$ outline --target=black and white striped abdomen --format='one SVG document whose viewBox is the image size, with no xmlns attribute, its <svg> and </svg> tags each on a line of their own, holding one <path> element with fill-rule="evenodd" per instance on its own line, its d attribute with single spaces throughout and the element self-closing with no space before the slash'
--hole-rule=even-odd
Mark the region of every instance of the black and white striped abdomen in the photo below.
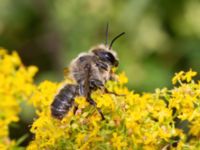
<svg viewBox="0 0 200 150">
<path fill-rule="evenodd" d="M 54 100 L 51 105 L 51 112 L 52 116 L 58 119 L 62 119 L 67 113 L 72 106 L 74 102 L 74 98 L 75 98 L 77 91 L 76 93 L 77 89 L 77 85 L 69 84 L 67 85 L 65 85 L 59 92 L 55 97 Z"/>
</svg>

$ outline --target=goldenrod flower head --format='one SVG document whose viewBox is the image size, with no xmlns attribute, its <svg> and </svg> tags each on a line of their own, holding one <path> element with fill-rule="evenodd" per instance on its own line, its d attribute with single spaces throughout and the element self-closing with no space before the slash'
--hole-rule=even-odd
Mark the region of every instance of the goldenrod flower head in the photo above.
<svg viewBox="0 0 200 150">
<path fill-rule="evenodd" d="M 80 97 L 76 97 L 75 100 L 75 102 L 78 106 L 78 108 L 82 109 L 89 105 L 88 102 L 87 102 L 85 97 L 81 96 Z"/>
<path fill-rule="evenodd" d="M 125 142 L 123 142 L 123 137 L 119 135 L 115 132 L 114 131 L 113 136 L 111 140 L 113 147 L 117 149 L 118 150 L 120 150 L 126 147 L 127 145 L 127 143 Z"/>
<path fill-rule="evenodd" d="M 175 75 L 172 79 L 172 83 L 175 84 L 179 81 L 181 81 L 183 78 L 184 72 L 182 71 L 178 72 L 180 73 L 175 73 Z"/>
<path fill-rule="evenodd" d="M 124 83 L 125 85 L 128 81 L 128 78 L 126 77 L 125 72 L 123 72 L 119 74 L 118 78 L 118 82 L 123 85 Z"/>
<path fill-rule="evenodd" d="M 0 101 L 1 99 L 0 106 L 0 149 L 7 149 L 11 148 L 15 145 L 15 141 L 11 141 L 8 136 L 9 136 L 9 134 L 8 127 L 11 122 L 17 122 L 19 119 L 18 115 L 20 111 L 20 107 L 19 104 L 23 101 L 30 99 L 31 95 L 32 95 L 34 90 L 35 90 L 35 86 L 33 83 L 33 78 L 35 74 L 37 71 L 37 67 L 34 66 L 26 67 L 22 64 L 21 60 L 17 53 L 15 51 L 10 54 L 4 49 L 0 48 Z"/>
<path fill-rule="evenodd" d="M 187 82 L 190 82 L 191 81 L 193 77 L 197 75 L 197 72 L 192 71 L 192 69 L 190 69 L 187 73 L 186 71 L 185 77 L 184 77 Z"/>
<path fill-rule="evenodd" d="M 155 93 L 148 93 L 138 94 L 131 91 L 124 85 L 127 81 L 124 73 L 120 74 L 117 81 L 109 81 L 106 83 L 106 87 L 110 93 L 106 93 L 102 90 L 98 90 L 91 93 L 91 96 L 102 111 L 105 116 L 106 120 L 101 120 L 101 117 L 94 106 L 90 105 L 84 97 L 79 97 L 75 98 L 75 104 L 80 112 L 73 114 L 73 107 L 63 120 L 59 121 L 52 118 L 49 111 L 53 96 L 58 86 L 54 83 L 48 81 L 48 86 L 39 86 L 40 95 L 37 99 L 33 97 L 33 102 L 36 101 L 40 107 L 36 106 L 40 109 L 39 118 L 34 122 L 31 130 L 36 136 L 27 149 L 33 149 L 34 146 L 37 149 L 62 149 L 63 147 L 67 149 L 119 149 L 160 149 L 166 147 L 173 147 L 171 143 L 177 142 L 177 148 L 182 149 L 190 144 L 190 148 L 198 143 L 193 141 L 200 136 L 200 131 L 198 125 L 200 122 L 200 108 L 200 83 L 191 82 L 192 78 L 195 74 L 191 70 L 188 72 L 181 72 L 176 75 L 173 82 L 178 81 L 181 85 L 170 90 L 166 88 L 160 89 L 156 89 Z M 186 141 L 187 136 L 182 130 L 175 126 L 175 117 L 185 122 L 185 120 L 190 121 L 190 129 L 188 134 L 193 135 L 192 143 Z M 45 102 L 44 98 L 49 102 L 44 105 L 39 103 L 39 98 Z M 178 141 L 173 137 L 179 137 Z M 46 81 L 42 84 L 46 85 Z M 186 80 L 186 84 L 182 82 Z"/>
<path fill-rule="evenodd" d="M 191 83 L 192 78 L 197 75 L 197 72 L 192 71 L 192 69 L 191 69 L 187 72 L 181 71 L 178 73 L 176 73 L 172 80 L 173 85 L 174 84 L 178 83 L 176 82 L 182 83 L 182 81 L 185 81 L 189 83 L 190 81 Z"/>
</svg>

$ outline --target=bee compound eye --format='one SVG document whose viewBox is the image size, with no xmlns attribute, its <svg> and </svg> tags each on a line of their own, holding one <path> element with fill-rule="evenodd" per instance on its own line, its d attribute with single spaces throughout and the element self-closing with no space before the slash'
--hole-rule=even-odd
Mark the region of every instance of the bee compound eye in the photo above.
<svg viewBox="0 0 200 150">
<path fill-rule="evenodd" d="M 112 55 L 114 54 L 109 53 L 106 53 L 104 56 L 106 60 L 110 62 L 112 65 L 117 67 L 119 63 L 117 59 L 116 61 L 116 58 Z"/>
</svg>

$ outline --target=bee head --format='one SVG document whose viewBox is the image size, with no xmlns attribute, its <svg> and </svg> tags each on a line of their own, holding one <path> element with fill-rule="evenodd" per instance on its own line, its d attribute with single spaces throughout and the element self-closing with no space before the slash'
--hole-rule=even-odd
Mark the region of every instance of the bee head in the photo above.
<svg viewBox="0 0 200 150">
<path fill-rule="evenodd" d="M 101 61 L 105 62 L 114 67 L 117 67 L 119 63 L 117 56 L 117 55 L 113 50 L 107 49 L 109 48 L 104 45 L 100 45 L 96 47 L 97 48 L 92 49 L 92 53 L 94 53 L 94 55 L 98 57 Z"/>
<path fill-rule="evenodd" d="M 107 23 L 106 32 L 106 41 L 104 46 L 103 44 L 96 47 L 91 50 L 91 52 L 95 54 L 101 61 L 105 62 L 114 67 L 117 67 L 119 64 L 119 62 L 116 54 L 115 51 L 112 50 L 112 46 L 115 41 L 120 37 L 126 33 L 124 32 L 123 32 L 116 36 L 111 42 L 109 46 L 107 45 L 108 41 L 108 25 Z"/>
</svg>

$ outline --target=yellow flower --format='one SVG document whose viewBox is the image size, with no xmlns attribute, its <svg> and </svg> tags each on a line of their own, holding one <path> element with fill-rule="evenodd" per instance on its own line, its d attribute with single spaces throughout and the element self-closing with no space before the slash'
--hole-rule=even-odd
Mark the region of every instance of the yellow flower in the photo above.
<svg viewBox="0 0 200 150">
<path fill-rule="evenodd" d="M 97 107 L 100 108 L 105 109 L 109 109 L 113 110 L 115 109 L 114 98 L 113 100 L 113 95 L 109 94 L 105 94 L 100 91 L 97 91 L 92 94 L 92 98 L 94 99 L 97 104 Z"/>
<path fill-rule="evenodd" d="M 190 134 L 192 134 L 194 136 L 199 137 L 200 135 L 200 118 L 199 120 L 200 114 L 197 119 L 196 117 L 194 121 L 193 120 L 191 125 Z"/>
<path fill-rule="evenodd" d="M 197 72 L 192 71 L 192 69 L 191 69 L 187 72 L 181 71 L 178 73 L 176 73 L 172 80 L 172 83 L 175 84 L 177 83 L 177 81 L 181 83 L 181 81 L 187 80 L 185 81 L 189 82 L 193 79 L 191 78 L 197 75 Z"/>
<path fill-rule="evenodd" d="M 17 52 L 15 50 L 12 54 L 11 59 L 12 63 L 16 66 L 21 65 L 21 61 Z"/>
<path fill-rule="evenodd" d="M 188 82 L 189 82 L 193 79 L 191 78 L 197 75 L 197 72 L 192 71 L 192 69 L 191 69 L 187 72 L 186 73 L 184 77 L 184 79 Z"/>
<path fill-rule="evenodd" d="M 7 50 L 3 49 L 5 48 L 0 47 L 0 56 L 5 56 L 7 54 Z"/>
<path fill-rule="evenodd" d="M 122 150 L 121 149 L 126 147 L 127 145 L 127 143 L 123 141 L 123 137 L 119 135 L 118 137 L 118 135 L 115 131 L 113 134 L 113 136 L 111 140 L 113 147 L 114 147 L 118 150 Z"/>
<path fill-rule="evenodd" d="M 78 106 L 78 108 L 82 109 L 89 105 L 89 103 L 87 102 L 85 97 L 81 96 L 80 97 L 76 97 L 75 100 L 75 102 Z"/>
<path fill-rule="evenodd" d="M 125 72 L 123 72 L 118 75 L 118 80 L 119 84 L 121 84 L 122 85 L 127 83 L 128 82 L 128 78 L 126 77 Z"/>
<path fill-rule="evenodd" d="M 9 136 L 9 130 L 8 126 L 9 126 L 11 122 L 17 122 L 19 119 L 18 115 L 20 111 L 20 104 L 22 101 L 29 100 L 35 88 L 35 86 L 33 83 L 33 78 L 35 74 L 37 71 L 37 67 L 33 66 L 29 67 L 25 67 L 22 63 L 20 58 L 17 53 L 15 51 L 10 54 L 4 49 L 0 48 L 0 82 L 1 80 L 0 89 L 0 100 L 2 100 L 0 104 L 0 149 L 12 149 L 15 145 L 16 144 L 14 140 L 10 140 Z"/>
<path fill-rule="evenodd" d="M 176 83 L 181 81 L 184 75 L 184 71 L 180 71 L 179 73 L 175 73 L 175 75 L 172 79 L 172 83 L 175 84 L 176 84 Z"/>
<path fill-rule="evenodd" d="M 45 107 L 49 107 L 49 106 L 52 102 L 54 97 L 56 94 L 58 90 L 59 84 L 48 81 L 43 81 L 43 82 L 39 84 L 37 88 L 34 92 L 30 100 L 30 102 L 32 102 L 35 108 L 38 108 L 36 109 L 40 110 Z"/>
<path fill-rule="evenodd" d="M 123 85 L 126 81 L 122 78 L 126 78 L 121 75 L 122 81 L 108 81 L 106 86 L 110 92 L 117 93 L 115 94 L 105 93 L 104 91 L 98 90 L 91 93 L 91 96 L 96 103 L 97 107 L 101 109 L 106 119 L 101 121 L 101 117 L 94 106 L 89 105 L 89 104 L 84 97 L 76 97 L 75 102 L 82 110 L 79 115 L 73 113 L 72 108 L 68 114 L 60 121 L 52 118 L 50 111 L 50 105 L 54 96 L 58 91 L 60 84 L 53 83 L 49 81 L 45 81 L 39 85 L 32 96 L 32 100 L 37 110 L 38 118 L 32 125 L 31 132 L 35 134 L 35 138 L 28 147 L 29 148 L 35 147 L 35 149 L 61 149 L 64 147 L 71 149 L 89 150 L 90 149 L 129 149 L 133 148 L 138 149 L 158 149 L 170 143 L 173 137 L 179 136 L 178 149 L 184 148 L 186 144 L 190 144 L 192 146 L 190 142 L 186 142 L 186 135 L 179 129 L 175 127 L 175 122 L 174 118 L 178 118 L 182 120 L 187 120 L 191 122 L 190 134 L 195 138 L 199 137 L 200 131 L 194 129 L 198 128 L 200 113 L 199 109 L 200 103 L 199 99 L 200 95 L 200 86 L 194 82 L 188 83 L 181 83 L 181 82 L 188 79 L 184 78 L 185 74 L 189 77 L 184 71 L 175 76 L 177 77 L 173 80 L 179 81 L 181 85 L 171 90 L 165 88 L 160 90 L 158 89 L 153 93 L 147 93 L 139 94 L 129 91 L 127 87 Z"/>
<path fill-rule="evenodd" d="M 76 142 L 78 146 L 81 146 L 84 141 L 85 138 L 86 140 L 86 135 L 83 133 L 78 133 L 76 137 Z"/>
</svg>

